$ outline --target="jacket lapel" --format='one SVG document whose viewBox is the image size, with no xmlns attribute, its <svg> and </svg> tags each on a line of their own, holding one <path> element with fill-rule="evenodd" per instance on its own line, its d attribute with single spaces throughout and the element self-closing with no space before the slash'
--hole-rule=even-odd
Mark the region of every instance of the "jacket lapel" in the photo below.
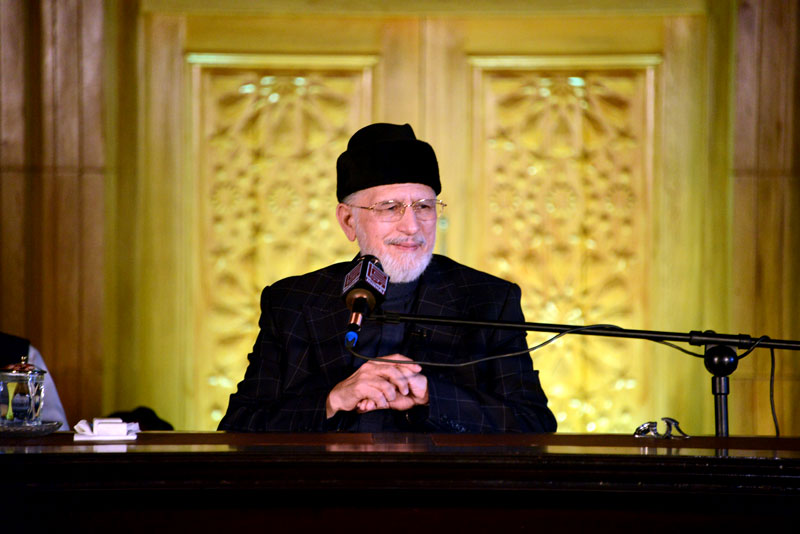
<svg viewBox="0 0 800 534">
<path fill-rule="evenodd" d="M 350 312 L 345 305 L 341 297 L 341 291 L 345 273 L 345 268 L 333 270 L 321 288 L 317 297 L 306 305 L 303 312 L 309 334 L 312 353 L 316 359 L 321 371 L 332 380 L 341 380 L 340 376 L 349 366 L 351 356 L 344 346 L 344 337 Z"/>
<path fill-rule="evenodd" d="M 435 255 L 429 266 L 423 274 L 420 283 L 420 293 L 414 314 L 442 317 L 462 317 L 468 296 L 464 291 L 459 291 L 451 272 L 445 272 Z M 460 352 L 455 349 L 459 342 L 461 336 L 458 327 L 420 323 L 411 330 L 411 339 L 409 347 L 409 353 L 417 352 L 421 358 L 439 361 L 452 360 Z"/>
<path fill-rule="evenodd" d="M 448 317 L 456 317 L 467 295 L 456 291 L 456 286 L 451 276 L 446 276 L 435 255 L 429 266 L 423 274 L 420 283 L 420 291 L 416 313 L 423 315 L 434 315 Z"/>
</svg>

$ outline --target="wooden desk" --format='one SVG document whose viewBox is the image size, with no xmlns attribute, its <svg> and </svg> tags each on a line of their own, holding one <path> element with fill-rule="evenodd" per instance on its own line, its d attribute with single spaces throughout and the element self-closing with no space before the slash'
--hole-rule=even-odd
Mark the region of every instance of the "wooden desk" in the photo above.
<svg viewBox="0 0 800 534">
<path fill-rule="evenodd" d="M 695 437 L 682 441 L 612 435 L 245 434 L 145 432 L 133 443 L 73 443 L 71 432 L 30 439 L 0 439 L 0 478 L 5 509 L 43 511 L 37 521 L 63 526 L 68 515 L 117 526 L 110 531 L 161 530 L 170 525 L 201 528 L 200 533 L 220 528 L 274 527 L 275 531 L 317 531 L 337 524 L 368 527 L 374 532 L 477 531 L 504 529 L 531 531 L 552 526 L 568 532 L 580 529 L 666 531 L 688 528 L 749 528 L 788 524 L 800 516 L 800 439 Z"/>
</svg>

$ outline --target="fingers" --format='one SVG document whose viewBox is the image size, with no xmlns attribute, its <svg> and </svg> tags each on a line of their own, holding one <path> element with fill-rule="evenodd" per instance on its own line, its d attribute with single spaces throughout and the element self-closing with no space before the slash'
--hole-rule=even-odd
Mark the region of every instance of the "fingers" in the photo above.
<svg viewBox="0 0 800 534">
<path fill-rule="evenodd" d="M 398 364 L 388 364 L 393 365 L 402 372 L 407 375 L 420 373 L 422 371 L 422 367 L 418 364 L 414 363 L 408 363 Z M 412 362 L 414 361 L 409 358 L 400 354 L 393 354 L 377 358 L 372 361 L 379 362 L 382 360 Z"/>
<path fill-rule="evenodd" d="M 409 393 L 397 395 L 394 399 L 388 401 L 388 406 L 377 406 L 374 401 L 367 399 L 360 401 L 357 408 L 361 414 L 376 409 L 383 409 L 388 408 L 401 411 L 409 410 L 416 405 L 425 405 L 429 403 L 427 379 L 424 375 L 420 374 L 409 380 Z"/>
<path fill-rule="evenodd" d="M 413 361 L 408 358 L 399 354 L 384 356 L 364 364 L 362 368 L 370 365 L 369 369 L 392 383 L 402 395 L 409 395 L 409 380 L 419 375 L 422 369 L 420 365 L 413 363 L 406 364 L 386 363 L 380 360 L 401 361 Z"/>
<path fill-rule="evenodd" d="M 419 374 L 409 380 L 409 388 L 412 396 L 416 399 L 424 399 L 424 402 L 427 402 L 428 393 L 427 380 L 426 375 Z"/>
<path fill-rule="evenodd" d="M 409 385 L 408 378 L 398 371 L 393 369 L 392 371 L 380 374 L 382 377 L 386 379 L 393 389 L 403 395 L 408 395 L 409 391 Z"/>
<path fill-rule="evenodd" d="M 376 403 L 369 399 L 362 399 L 357 405 L 356 409 L 360 413 L 364 413 L 378 409 Z"/>
<path fill-rule="evenodd" d="M 427 403 L 427 379 L 421 373 L 422 369 L 420 365 L 413 363 L 389 363 L 381 360 L 412 362 L 412 360 L 400 354 L 392 354 L 365 363 L 349 377 L 335 386 L 331 391 L 326 402 L 327 414 L 329 418 L 338 411 L 347 411 L 356 410 L 362 413 L 375 410 L 388 408 L 406 410 L 416 404 Z"/>
<path fill-rule="evenodd" d="M 364 374 L 369 375 L 385 382 L 403 395 L 407 395 L 409 390 L 408 379 L 414 375 L 403 371 L 394 365 L 374 362 L 368 362 L 361 366 Z"/>
<path fill-rule="evenodd" d="M 357 408 L 360 402 L 367 401 L 375 405 L 370 409 L 384 409 L 389 407 L 389 403 L 397 398 L 398 394 L 396 389 L 389 381 L 378 379 L 372 379 L 374 380 L 362 381 L 355 385 L 349 392 L 353 407 Z"/>
<path fill-rule="evenodd" d="M 380 407 L 388 407 L 388 402 L 396 399 L 398 390 L 392 383 L 385 380 L 373 380 L 364 384 L 363 392 L 365 397 L 373 400 Z M 406 390 L 408 387 L 406 383 Z"/>
<path fill-rule="evenodd" d="M 338 384 L 331 391 L 326 402 L 326 410 L 329 418 L 338 411 L 352 411 L 363 400 L 369 400 L 376 406 L 371 409 L 388 408 L 389 404 L 397 395 L 397 390 L 389 381 L 378 377 L 361 374 L 357 372 Z"/>
<path fill-rule="evenodd" d="M 405 411 L 410 409 L 417 404 L 414 399 L 410 396 L 398 396 L 397 399 L 389 403 L 389 408 L 394 410 L 401 411 Z"/>
</svg>

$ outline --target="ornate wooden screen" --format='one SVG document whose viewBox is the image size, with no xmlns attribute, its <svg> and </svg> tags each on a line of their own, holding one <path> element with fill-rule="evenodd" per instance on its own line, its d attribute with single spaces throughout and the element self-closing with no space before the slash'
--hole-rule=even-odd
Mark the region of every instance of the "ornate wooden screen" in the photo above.
<svg viewBox="0 0 800 534">
<path fill-rule="evenodd" d="M 613 324 L 634 329 L 645 322 L 649 185 L 652 180 L 654 86 L 658 56 L 624 57 L 519 57 L 473 58 L 474 106 L 474 142 L 479 192 L 475 201 L 487 269 L 520 284 L 527 321 L 576 325 Z M 649 415 L 642 412 L 647 376 L 643 352 L 631 349 L 630 344 L 607 338 L 570 336 L 533 355 L 562 431 L 627 432 Z M 531 334 L 530 343 L 543 337 Z"/>
</svg>

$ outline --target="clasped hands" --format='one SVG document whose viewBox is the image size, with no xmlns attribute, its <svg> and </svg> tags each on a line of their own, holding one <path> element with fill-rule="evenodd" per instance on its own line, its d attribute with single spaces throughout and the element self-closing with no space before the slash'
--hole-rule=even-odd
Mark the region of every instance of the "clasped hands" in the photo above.
<svg viewBox="0 0 800 534">
<path fill-rule="evenodd" d="M 326 410 L 328 419 L 339 411 L 349 411 L 356 410 L 360 413 L 381 409 L 407 410 L 416 405 L 428 404 L 428 391 L 427 378 L 421 373 L 422 369 L 420 365 L 413 363 L 392 363 L 380 360 L 403 361 L 413 361 L 405 356 L 398 354 L 393 354 L 365 362 L 349 377 L 336 385 L 329 394 L 326 403 Z"/>
</svg>

